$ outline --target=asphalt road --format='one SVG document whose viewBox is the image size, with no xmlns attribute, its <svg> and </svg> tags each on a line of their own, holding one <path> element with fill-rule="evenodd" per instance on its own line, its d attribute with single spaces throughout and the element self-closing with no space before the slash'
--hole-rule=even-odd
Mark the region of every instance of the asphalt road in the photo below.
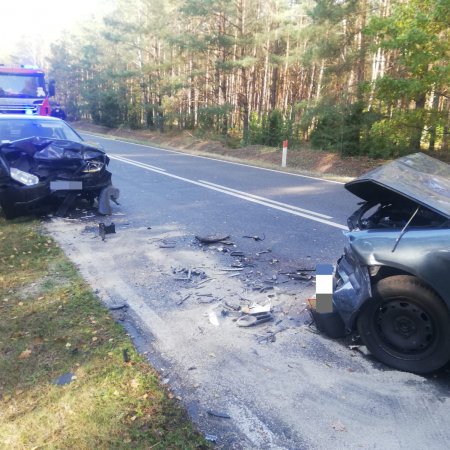
<svg viewBox="0 0 450 450">
<path fill-rule="evenodd" d="M 361 347 L 353 348 L 347 340 L 330 340 L 315 332 L 305 306 L 308 297 L 314 293 L 314 283 L 294 280 L 288 274 L 300 268 L 314 268 L 317 263 L 335 262 L 343 250 L 346 218 L 356 207 L 357 199 L 345 191 L 342 184 L 91 136 L 85 137 L 104 146 L 110 156 L 114 183 L 121 191 L 120 204 L 108 220 L 115 222 L 117 234 L 108 235 L 103 242 L 98 235 L 98 223 L 106 219 L 83 210 L 71 219 L 55 219 L 47 226 L 108 307 L 127 306 L 111 313 L 128 328 L 140 350 L 147 355 L 165 382 L 185 406 L 199 429 L 222 449 L 400 449 L 447 448 L 450 437 L 448 419 L 450 411 L 449 374 L 445 372 L 428 378 L 389 369 L 371 358 Z M 254 303 L 271 306 L 274 320 L 249 328 L 236 327 L 237 309 Z M 229 234 L 230 245 L 200 245 L 194 235 Z M 232 251 L 240 251 L 241 257 L 233 256 Z"/>
<path fill-rule="evenodd" d="M 236 236 L 248 234 L 265 236 L 269 245 L 275 247 L 281 256 L 293 260 L 308 256 L 315 262 L 334 262 L 341 253 L 344 241 L 343 232 L 346 228 L 346 217 L 356 209 L 357 198 L 346 191 L 341 183 L 265 169 L 162 149 L 101 138 L 97 136 L 84 134 L 85 139 L 101 143 L 106 149 L 112 160 L 110 167 L 114 175 L 114 183 L 120 188 L 124 211 L 132 215 L 135 222 L 146 224 L 159 224 L 171 219 L 197 234 L 218 232 Z"/>
</svg>

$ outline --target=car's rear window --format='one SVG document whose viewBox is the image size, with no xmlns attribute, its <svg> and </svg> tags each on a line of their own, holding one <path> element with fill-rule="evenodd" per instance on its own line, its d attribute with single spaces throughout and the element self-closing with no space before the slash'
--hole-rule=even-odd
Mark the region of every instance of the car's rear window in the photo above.
<svg viewBox="0 0 450 450">
<path fill-rule="evenodd" d="M 34 120 L 17 118 L 11 119 L 5 119 L 0 117 L 0 141 L 13 141 L 30 137 L 39 137 L 55 139 L 64 139 L 79 142 L 83 141 L 79 135 L 64 122 L 62 121 L 39 119 Z"/>
</svg>

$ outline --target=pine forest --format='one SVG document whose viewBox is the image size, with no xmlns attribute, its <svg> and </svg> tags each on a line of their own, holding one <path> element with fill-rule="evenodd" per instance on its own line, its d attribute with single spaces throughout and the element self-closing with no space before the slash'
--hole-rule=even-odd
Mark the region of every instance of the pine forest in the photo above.
<svg viewBox="0 0 450 450">
<path fill-rule="evenodd" d="M 374 158 L 389 158 L 418 151 L 449 152 L 450 94 L 450 0 L 118 0 L 116 9 L 102 20 L 85 23 L 83 29 L 52 44 L 49 61 L 51 77 L 57 81 L 58 95 L 70 119 L 85 118 L 110 127 L 148 128 L 162 131 L 186 130 L 223 136 L 233 145 L 260 144 L 278 147 L 285 138 L 293 148 L 306 145 L 347 155 L 367 155 Z"/>
</svg>

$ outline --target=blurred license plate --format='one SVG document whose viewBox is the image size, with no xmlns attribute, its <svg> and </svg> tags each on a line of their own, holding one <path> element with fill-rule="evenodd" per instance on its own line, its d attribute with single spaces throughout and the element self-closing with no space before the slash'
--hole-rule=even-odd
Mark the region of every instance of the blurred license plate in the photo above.
<svg viewBox="0 0 450 450">
<path fill-rule="evenodd" d="M 50 188 L 52 191 L 65 190 L 82 190 L 82 182 L 80 181 L 76 181 L 56 180 L 58 181 L 54 181 L 50 182 Z"/>
</svg>

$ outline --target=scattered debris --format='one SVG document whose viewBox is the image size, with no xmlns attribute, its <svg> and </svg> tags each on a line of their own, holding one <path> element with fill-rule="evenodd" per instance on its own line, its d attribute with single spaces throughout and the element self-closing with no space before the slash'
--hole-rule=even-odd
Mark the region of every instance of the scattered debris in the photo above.
<svg viewBox="0 0 450 450">
<path fill-rule="evenodd" d="M 120 303 L 116 303 L 110 304 L 108 305 L 108 309 L 113 310 L 117 310 L 125 308 L 126 308 L 129 306 L 124 302 Z"/>
<path fill-rule="evenodd" d="M 215 417 L 227 419 L 231 419 L 231 415 L 230 417 L 228 414 L 216 411 L 211 410 L 207 410 L 208 415 Z"/>
<path fill-rule="evenodd" d="M 251 314 L 266 313 L 271 312 L 271 304 L 263 305 L 265 306 L 256 303 L 253 303 L 249 306 L 247 306 L 242 308 L 242 312 L 246 314 Z"/>
<path fill-rule="evenodd" d="M 265 236 L 264 233 L 262 238 L 256 235 L 255 236 L 251 235 L 246 235 L 242 237 L 244 238 L 249 238 L 254 240 L 255 241 L 261 241 L 265 240 Z"/>
<path fill-rule="evenodd" d="M 99 224 L 99 234 L 102 239 L 102 241 L 105 241 L 105 238 L 106 234 L 114 234 L 116 233 L 115 229 L 115 225 L 113 222 L 109 225 L 104 225 L 106 224 L 102 222 L 100 223 Z"/>
<path fill-rule="evenodd" d="M 244 257 L 245 255 L 245 253 L 241 251 L 232 251 L 230 254 L 230 256 L 237 257 Z"/>
<path fill-rule="evenodd" d="M 267 249 L 256 253 L 257 256 L 259 256 L 263 254 L 270 253 L 273 251 L 271 249 Z"/>
<path fill-rule="evenodd" d="M 244 269 L 242 268 L 220 268 L 217 270 L 224 271 L 231 271 L 229 272 L 236 271 L 241 271 Z"/>
<path fill-rule="evenodd" d="M 76 376 L 72 373 L 68 372 L 63 374 L 53 381 L 53 384 L 60 386 L 64 385 L 69 384 L 74 380 L 76 379 Z"/>
<path fill-rule="evenodd" d="M 228 278 L 233 278 L 241 275 L 241 274 L 239 271 L 238 273 L 234 273 L 234 274 L 228 276 Z"/>
<path fill-rule="evenodd" d="M 273 315 L 269 312 L 261 312 L 263 313 L 247 314 L 243 316 L 242 316 L 236 321 L 236 325 L 242 327 L 248 327 L 257 325 L 268 321 L 273 320 Z"/>
<path fill-rule="evenodd" d="M 225 301 L 224 303 L 226 307 L 227 307 L 235 311 L 239 311 L 241 310 L 241 306 L 237 304 L 232 304 L 229 302 Z"/>
<path fill-rule="evenodd" d="M 185 273 L 186 275 L 186 277 L 176 277 L 173 279 L 183 281 L 187 281 L 191 280 L 192 271 L 193 270 L 184 268 L 182 269 L 174 272 L 177 273 Z"/>
<path fill-rule="evenodd" d="M 195 238 L 202 243 L 209 244 L 225 241 L 231 237 L 228 235 L 215 235 L 201 236 L 197 236 L 196 234 Z"/>
<path fill-rule="evenodd" d="M 216 443 L 218 439 L 218 437 L 214 435 L 208 434 L 207 434 L 204 436 L 206 441 Z"/>
<path fill-rule="evenodd" d="M 299 273 L 288 273 L 287 275 L 292 279 L 298 280 L 301 281 L 309 281 L 313 280 L 314 276 L 301 272 Z"/>
<path fill-rule="evenodd" d="M 266 286 L 259 289 L 260 294 L 261 293 L 264 293 L 268 291 L 272 290 L 275 288 L 272 286 Z"/>
<path fill-rule="evenodd" d="M 185 301 L 191 297 L 191 293 L 189 293 L 189 294 L 182 298 L 177 304 L 178 305 L 182 305 Z"/>
<path fill-rule="evenodd" d="M 122 352 L 123 356 L 123 360 L 125 363 L 129 363 L 131 360 L 131 359 L 128 353 L 128 349 L 126 347 Z"/>
<path fill-rule="evenodd" d="M 163 240 L 161 244 L 160 243 L 159 248 L 175 248 L 176 246 L 176 242 L 172 241 L 167 241 Z"/>
<path fill-rule="evenodd" d="M 347 431 L 347 429 L 346 427 L 341 421 L 337 420 L 331 425 L 334 430 L 337 431 L 342 432 Z"/>
<path fill-rule="evenodd" d="M 271 332 L 266 336 L 261 337 L 258 339 L 258 343 L 261 343 L 265 341 L 270 342 L 275 342 L 276 340 L 276 335 L 290 328 L 288 327 L 284 327 L 272 332 Z"/>
<path fill-rule="evenodd" d="M 208 314 L 209 322 L 213 325 L 217 327 L 219 326 L 219 323 L 218 318 L 215 312 L 214 311 L 210 311 Z"/>
<path fill-rule="evenodd" d="M 205 279 L 197 283 L 196 287 L 198 287 L 206 283 L 215 280 L 212 278 L 207 278 L 209 279 Z"/>
</svg>

